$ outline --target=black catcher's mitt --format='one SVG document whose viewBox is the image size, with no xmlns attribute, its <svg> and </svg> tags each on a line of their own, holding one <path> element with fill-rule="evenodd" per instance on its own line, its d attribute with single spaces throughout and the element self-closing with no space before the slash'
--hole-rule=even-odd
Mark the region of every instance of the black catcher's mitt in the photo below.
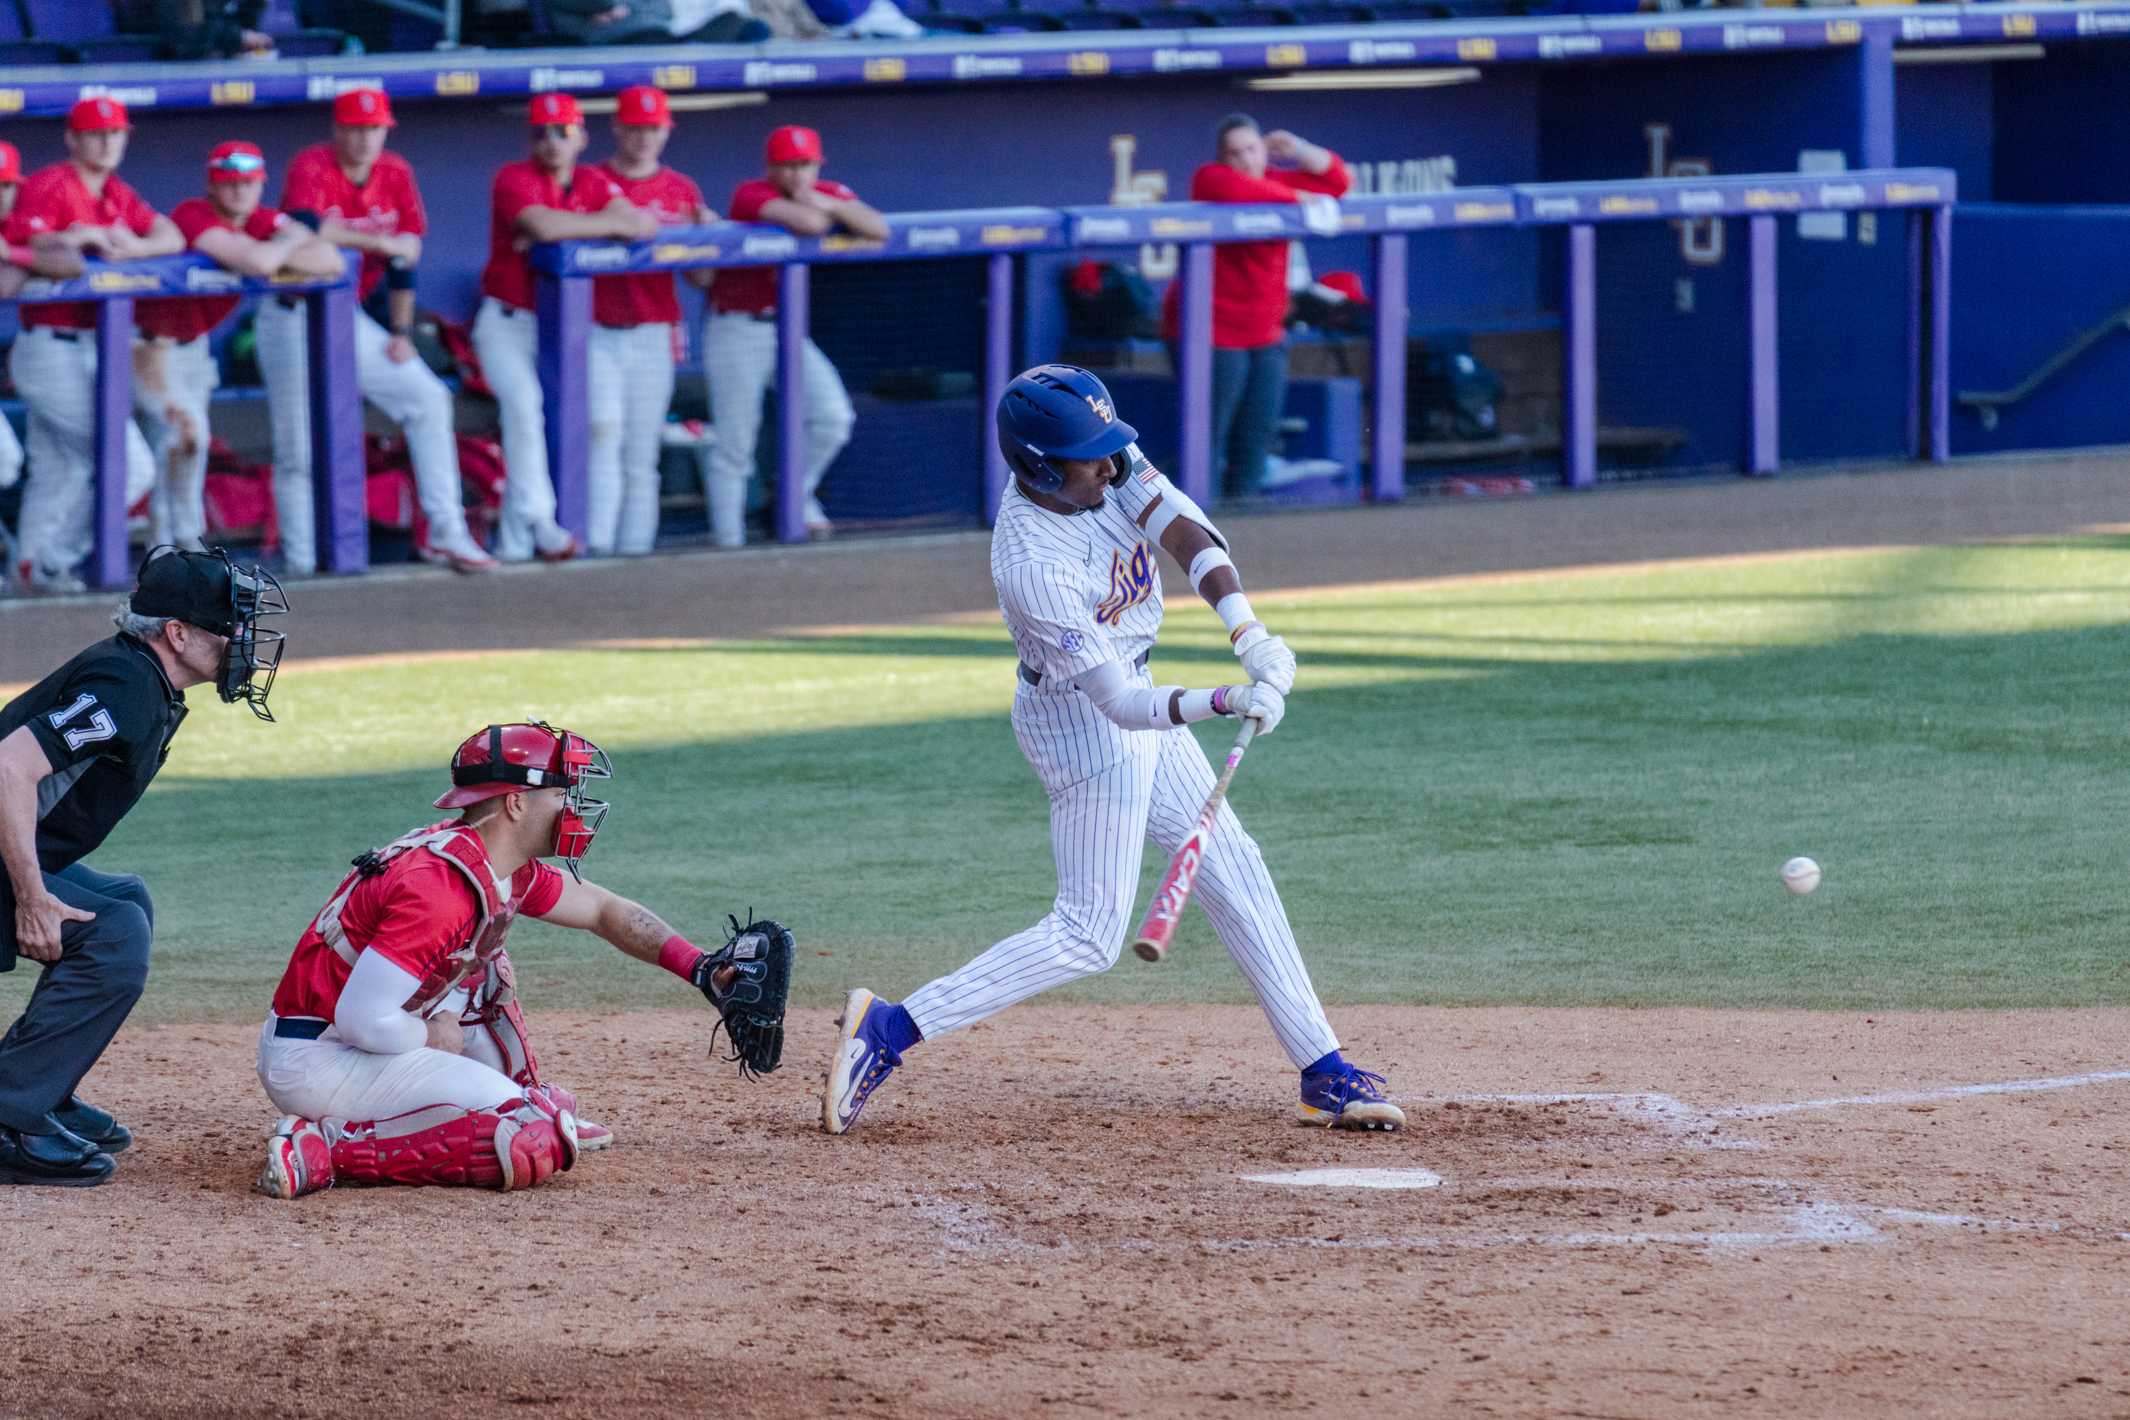
<svg viewBox="0 0 2130 1420">
<path fill-rule="evenodd" d="M 734 1052 L 725 1059 L 739 1062 L 743 1076 L 773 1072 L 780 1063 L 784 1034 L 784 1020 L 795 954 L 795 941 L 791 932 L 772 919 L 753 919 L 742 926 L 736 916 L 728 919 L 734 932 L 720 950 L 705 954 L 691 978 L 717 1012 Z M 720 992 L 715 984 L 721 969 L 728 966 L 737 970 L 728 990 Z M 719 1026 L 712 1027 L 713 1051 Z"/>
</svg>

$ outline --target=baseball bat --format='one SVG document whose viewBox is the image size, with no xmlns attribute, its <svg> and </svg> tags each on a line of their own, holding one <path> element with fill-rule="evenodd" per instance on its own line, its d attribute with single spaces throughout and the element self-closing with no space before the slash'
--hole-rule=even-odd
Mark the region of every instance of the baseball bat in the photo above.
<svg viewBox="0 0 2130 1420">
<path fill-rule="evenodd" d="M 1130 944 L 1142 961 L 1159 962 L 1169 952 L 1177 923 L 1190 898 L 1220 808 L 1239 765 L 1261 721 L 1246 717 L 1221 773 L 1190 835 L 1172 856 Z"/>
</svg>

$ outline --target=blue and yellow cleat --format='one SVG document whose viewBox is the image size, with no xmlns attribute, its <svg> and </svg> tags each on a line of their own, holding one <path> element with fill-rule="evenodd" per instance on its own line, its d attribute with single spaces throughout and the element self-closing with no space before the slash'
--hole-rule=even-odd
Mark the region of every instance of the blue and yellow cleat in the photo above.
<svg viewBox="0 0 2130 1420">
<path fill-rule="evenodd" d="M 1344 1129 L 1394 1131 L 1406 1124 L 1402 1111 L 1383 1096 L 1382 1087 L 1388 1082 L 1381 1076 L 1346 1064 L 1342 1070 L 1302 1074 L 1298 1118 L 1302 1123 Z"/>
<path fill-rule="evenodd" d="M 881 1018 L 891 1006 L 863 988 L 851 990 L 841 1019 L 836 1052 L 829 1065 L 823 1103 L 823 1128 L 832 1135 L 846 1132 L 856 1120 L 872 1093 L 903 1060 L 881 1033 Z"/>
</svg>

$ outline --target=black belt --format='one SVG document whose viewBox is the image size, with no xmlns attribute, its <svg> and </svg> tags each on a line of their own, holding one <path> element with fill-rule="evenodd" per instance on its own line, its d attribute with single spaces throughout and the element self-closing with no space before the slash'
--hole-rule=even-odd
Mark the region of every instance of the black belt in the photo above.
<svg viewBox="0 0 2130 1420">
<path fill-rule="evenodd" d="M 740 316 L 757 322 L 772 323 L 777 320 L 777 311 L 773 308 L 765 311 L 723 310 L 715 310 L 714 314 L 721 317 Z"/>
<path fill-rule="evenodd" d="M 79 342 L 87 333 L 76 329 L 69 329 L 46 326 L 34 327 L 58 340 L 70 343 Z"/>
<path fill-rule="evenodd" d="M 273 298 L 277 304 L 286 309 L 298 309 L 303 303 L 304 297 L 289 295 L 280 295 Z"/>
<path fill-rule="evenodd" d="M 277 1018 L 273 1032 L 277 1038 L 288 1039 L 317 1040 L 327 1028 L 330 1022 L 319 1018 Z"/>
<path fill-rule="evenodd" d="M 1044 678 L 1043 674 L 1033 669 L 1024 662 L 1019 662 L 1018 671 L 1021 680 L 1032 686 L 1040 685 Z M 1134 670 L 1143 669 L 1148 663 L 1150 651 L 1140 653 L 1134 662 Z"/>
</svg>

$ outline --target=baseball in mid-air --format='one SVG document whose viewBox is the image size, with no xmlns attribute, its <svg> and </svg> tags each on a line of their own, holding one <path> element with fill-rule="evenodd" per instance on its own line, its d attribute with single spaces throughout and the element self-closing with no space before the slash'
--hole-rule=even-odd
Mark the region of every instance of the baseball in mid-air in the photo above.
<svg viewBox="0 0 2130 1420">
<path fill-rule="evenodd" d="M 1783 863 L 1781 875 L 1784 886 L 1793 894 L 1802 895 L 1812 893 L 1820 883 L 1822 875 L 1820 866 L 1814 859 L 1804 856 L 1796 856 Z"/>
</svg>

